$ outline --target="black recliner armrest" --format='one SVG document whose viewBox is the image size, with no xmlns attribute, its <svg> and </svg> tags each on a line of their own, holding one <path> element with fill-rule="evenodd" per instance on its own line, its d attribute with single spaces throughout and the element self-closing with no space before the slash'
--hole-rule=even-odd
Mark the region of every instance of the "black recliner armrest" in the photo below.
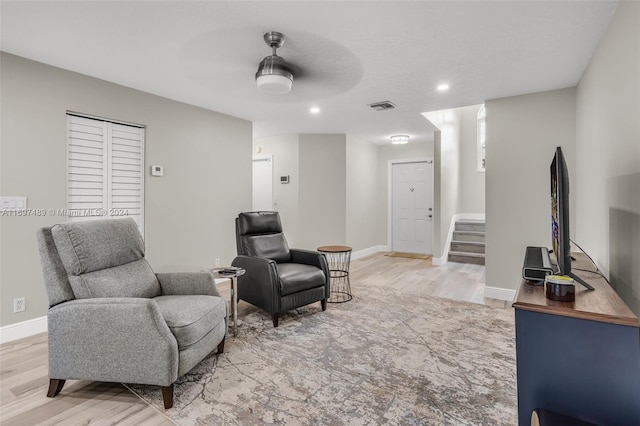
<svg viewBox="0 0 640 426">
<path fill-rule="evenodd" d="M 238 277 L 238 297 L 243 300 L 260 307 L 272 314 L 279 312 L 280 304 L 279 277 L 278 279 L 275 261 L 265 258 L 240 255 L 233 260 L 232 266 L 242 268 L 246 271 L 244 275 Z"/>
<path fill-rule="evenodd" d="M 327 299 L 330 294 L 330 273 L 326 258 L 324 255 L 316 251 L 297 249 L 289 249 L 292 257 L 290 262 L 294 263 L 305 264 L 315 266 L 322 270 L 326 278 L 325 287 L 325 294 Z"/>
<path fill-rule="evenodd" d="M 297 249 L 290 249 L 291 257 L 291 263 L 296 263 L 310 265 L 315 266 L 323 270 L 328 269 L 326 259 L 322 254 L 316 251 Z"/>
</svg>

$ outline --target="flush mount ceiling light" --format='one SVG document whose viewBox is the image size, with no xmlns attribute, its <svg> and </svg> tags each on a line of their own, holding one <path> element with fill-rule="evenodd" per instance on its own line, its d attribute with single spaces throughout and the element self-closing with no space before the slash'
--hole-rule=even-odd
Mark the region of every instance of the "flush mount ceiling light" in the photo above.
<svg viewBox="0 0 640 426">
<path fill-rule="evenodd" d="M 445 83 L 443 83 L 437 86 L 437 90 L 441 92 L 446 91 L 449 89 L 449 84 Z"/>
<path fill-rule="evenodd" d="M 282 46 L 285 38 L 284 34 L 274 31 L 264 33 L 264 39 L 267 45 L 272 48 L 272 55 L 265 57 L 260 63 L 255 76 L 256 82 L 258 89 L 270 94 L 283 94 L 289 92 L 292 87 L 294 76 L 290 66 L 285 60 L 276 54 L 276 49 Z"/>
<path fill-rule="evenodd" d="M 392 144 L 407 144 L 409 140 L 409 136 L 407 135 L 394 135 L 390 137 Z"/>
</svg>

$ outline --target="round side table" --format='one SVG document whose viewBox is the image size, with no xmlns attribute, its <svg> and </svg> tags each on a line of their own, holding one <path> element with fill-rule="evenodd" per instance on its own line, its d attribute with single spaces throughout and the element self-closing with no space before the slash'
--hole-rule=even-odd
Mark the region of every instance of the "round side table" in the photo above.
<svg viewBox="0 0 640 426">
<path fill-rule="evenodd" d="M 352 248 L 347 246 L 322 246 L 317 248 L 317 251 L 325 255 L 328 264 L 330 277 L 330 296 L 328 300 L 329 303 L 342 303 L 352 300 L 353 296 L 351 292 L 349 276 L 349 267 Z"/>
</svg>

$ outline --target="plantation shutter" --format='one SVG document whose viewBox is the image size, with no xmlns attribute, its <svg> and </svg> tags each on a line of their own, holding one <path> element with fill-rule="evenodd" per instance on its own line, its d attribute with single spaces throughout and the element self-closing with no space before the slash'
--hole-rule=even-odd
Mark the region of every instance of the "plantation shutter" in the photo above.
<svg viewBox="0 0 640 426">
<path fill-rule="evenodd" d="M 144 156 L 144 129 L 142 128 L 112 123 L 108 123 L 111 125 L 110 166 L 108 170 L 109 176 L 109 192 L 108 197 L 111 213 L 126 212 L 129 217 L 133 217 L 141 229 L 143 224 L 143 200 L 144 184 L 143 180 L 144 170 L 143 160 Z"/>
<path fill-rule="evenodd" d="M 68 114 L 68 174 L 67 215 L 70 220 L 82 220 L 129 217 L 133 217 L 142 232 L 144 228 L 144 127 L 118 123 L 92 118 Z"/>
</svg>

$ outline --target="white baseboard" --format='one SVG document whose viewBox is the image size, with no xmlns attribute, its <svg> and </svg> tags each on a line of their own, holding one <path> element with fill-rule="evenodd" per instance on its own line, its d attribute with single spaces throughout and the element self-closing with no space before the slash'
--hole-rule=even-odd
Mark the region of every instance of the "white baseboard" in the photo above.
<svg viewBox="0 0 640 426">
<path fill-rule="evenodd" d="M 39 333 L 46 332 L 48 328 L 47 325 L 47 316 L 36 318 L 18 323 L 12 324 L 6 326 L 0 327 L 0 344 L 6 343 L 15 340 L 31 336 Z"/>
<path fill-rule="evenodd" d="M 360 250 L 352 252 L 351 256 L 351 260 L 360 258 L 379 252 L 387 252 L 389 251 L 389 247 L 385 245 L 378 245 L 376 246 L 375 246 Z"/>
<path fill-rule="evenodd" d="M 440 266 L 446 263 L 446 257 L 442 257 L 436 258 L 437 257 L 432 257 L 432 265 L 436 266 Z M 448 252 L 447 250 L 447 254 L 448 256 Z"/>
<path fill-rule="evenodd" d="M 516 294 L 516 290 L 510 289 L 499 288 L 497 287 L 485 286 L 484 293 L 484 298 L 489 298 L 508 301 L 513 301 Z"/>
</svg>

